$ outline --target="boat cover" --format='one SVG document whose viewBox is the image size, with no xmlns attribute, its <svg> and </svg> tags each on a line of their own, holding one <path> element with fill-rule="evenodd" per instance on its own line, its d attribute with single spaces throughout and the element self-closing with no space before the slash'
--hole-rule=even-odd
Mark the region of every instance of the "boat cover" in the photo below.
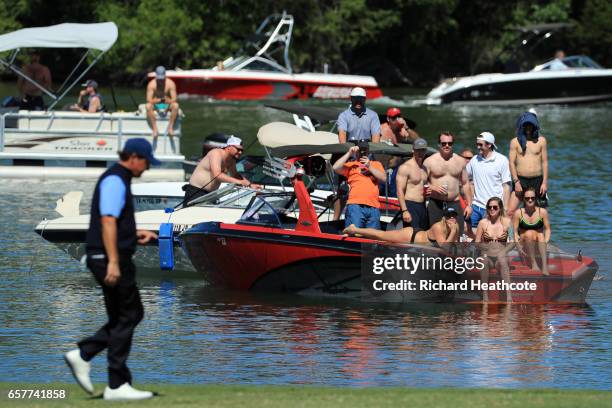
<svg viewBox="0 0 612 408">
<path fill-rule="evenodd" d="M 261 127 L 258 132 L 257 137 L 260 144 L 267 147 L 272 148 L 289 145 L 323 145 L 338 143 L 338 135 L 331 132 L 321 131 L 311 132 L 304 130 L 293 124 L 282 122 L 271 122 Z"/>
<path fill-rule="evenodd" d="M 118 36 L 118 29 L 114 22 L 105 22 L 103 23 L 84 24 L 70 23 L 65 23 L 47 27 L 27 28 L 1 35 L 0 36 L 0 52 L 21 48 L 79 48 L 96 49 L 102 51 L 108 51 L 116 41 Z"/>
</svg>

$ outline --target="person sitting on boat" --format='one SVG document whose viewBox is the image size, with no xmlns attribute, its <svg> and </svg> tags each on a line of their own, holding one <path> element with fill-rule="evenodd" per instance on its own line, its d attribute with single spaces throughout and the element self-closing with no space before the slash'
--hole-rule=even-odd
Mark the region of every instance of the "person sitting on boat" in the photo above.
<svg viewBox="0 0 612 408">
<path fill-rule="evenodd" d="M 79 111 L 83 113 L 94 113 L 98 112 L 103 111 L 104 107 L 102 101 L 102 96 L 97 92 L 98 87 L 98 83 L 94 80 L 89 80 L 83 85 L 86 89 L 81 90 L 78 98 L 77 103 L 71 106 L 71 110 Z"/>
<path fill-rule="evenodd" d="M 549 67 L 550 70 L 563 70 L 568 69 L 568 66 L 561 61 L 566 57 L 565 52 L 562 50 L 557 50 L 555 53 L 554 59 L 551 63 Z"/>
<path fill-rule="evenodd" d="M 482 253 L 487 261 L 484 268 L 480 271 L 481 282 L 489 282 L 489 270 L 492 266 L 497 270 L 505 282 L 510 283 L 510 276 L 509 261 L 506 253 L 513 247 L 507 244 L 512 228 L 510 217 L 505 216 L 503 202 L 500 197 L 491 197 L 486 204 L 487 216 L 480 220 L 476 232 L 475 242 L 478 243 Z M 512 301 L 511 293 L 507 290 L 505 299 L 509 302 Z M 483 292 L 483 301 L 488 302 L 488 293 L 485 289 Z"/>
<path fill-rule="evenodd" d="M 537 263 L 535 255 L 535 247 L 537 246 L 541 260 L 542 266 L 541 270 L 544 275 L 548 275 L 547 244 L 550 240 L 551 236 L 551 231 L 548 213 L 546 209 L 539 207 L 536 202 L 537 196 L 533 187 L 529 187 L 525 191 L 523 196 L 524 208 L 520 209 L 514 213 L 512 218 L 515 235 L 515 242 L 519 243 L 522 253 L 526 255 L 533 270 L 540 270 Z"/>
<path fill-rule="evenodd" d="M 200 161 L 191 176 L 188 184 L 183 187 L 185 193 L 184 206 L 196 198 L 204 195 L 218 189 L 223 182 L 235 184 L 258 189 L 262 186 L 251 183 L 248 179 L 240 175 L 236 168 L 236 163 L 240 158 L 243 152 L 242 140 L 235 136 L 231 136 L 227 141 L 223 148 L 214 148 L 207 153 Z"/>
<path fill-rule="evenodd" d="M 164 66 L 158 66 L 155 70 L 155 78 L 148 82 L 146 93 L 146 105 L 147 117 L 151 125 L 152 131 L 154 149 L 156 147 L 158 134 L 158 130 L 156 118 L 156 114 L 164 118 L 170 111 L 170 117 L 167 129 L 168 136 L 172 138 L 174 135 L 174 125 L 178 115 L 179 109 L 179 105 L 177 101 L 176 83 L 171 79 L 166 77 L 166 71 Z"/>
<path fill-rule="evenodd" d="M 17 85 L 21 96 L 20 109 L 29 110 L 44 110 L 43 90 L 21 76 L 19 76 Z M 45 89 L 50 89 L 52 85 L 51 73 L 48 67 L 40 63 L 40 54 L 36 51 L 30 52 L 30 63 L 23 66 L 22 69 L 23 74 L 35 81 Z"/>
<path fill-rule="evenodd" d="M 394 243 L 410 243 L 440 245 L 446 243 L 458 242 L 459 228 L 457 220 L 457 210 L 453 207 L 447 207 L 444 211 L 442 218 L 427 230 L 421 230 L 411 227 L 407 227 L 397 230 L 390 230 L 384 231 L 371 228 L 360 228 L 353 224 L 344 229 L 343 234 L 350 236 L 358 236 L 370 239 Z"/>
<path fill-rule="evenodd" d="M 423 164 L 427 150 L 427 142 L 423 139 L 417 139 L 413 145 L 413 157 L 400 166 L 396 178 L 396 183 L 399 203 L 402 214 L 402 221 L 403 226 L 411 226 L 418 229 L 426 230 L 429 225 L 425 201 L 424 186 L 428 178 L 427 168 Z"/>
<path fill-rule="evenodd" d="M 378 182 L 386 180 L 386 173 L 381 163 L 370 159 L 369 154 L 369 145 L 367 141 L 361 141 L 357 146 L 353 146 L 341 157 L 334 163 L 333 168 L 336 173 L 347 178 L 348 184 L 350 189 L 346 208 L 345 221 L 345 227 L 354 224 L 360 227 L 368 227 L 380 229 L 379 193 Z"/>
<path fill-rule="evenodd" d="M 392 107 L 387 110 L 386 117 L 387 121 L 380 125 L 381 129 L 381 141 L 387 141 L 393 144 L 402 143 L 412 143 L 419 137 L 417 133 L 409 127 L 408 123 L 401 115 L 400 108 Z"/>
<path fill-rule="evenodd" d="M 523 192 L 528 188 L 532 187 L 536 193 L 537 204 L 542 207 L 547 207 L 548 162 L 547 141 L 545 137 L 539 134 L 540 127 L 537 116 L 533 113 L 528 111 L 523 113 L 517 120 L 516 131 L 516 137 L 511 140 L 509 151 L 509 162 L 510 170 L 514 186 L 514 193 L 511 198 L 509 206 L 509 213 L 511 216 L 518 207 L 523 196 Z"/>
</svg>

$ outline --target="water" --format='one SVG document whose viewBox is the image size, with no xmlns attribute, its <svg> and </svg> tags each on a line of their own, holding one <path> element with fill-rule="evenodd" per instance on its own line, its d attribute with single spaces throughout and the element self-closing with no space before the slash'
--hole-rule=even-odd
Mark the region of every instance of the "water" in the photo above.
<svg viewBox="0 0 612 408">
<path fill-rule="evenodd" d="M 146 315 L 137 332 L 129 364 L 138 382 L 174 383 L 299 384 L 354 386 L 380 386 L 535 387 L 612 389 L 612 286 L 609 279 L 612 248 L 608 242 L 612 231 L 609 178 L 612 107 L 609 103 L 576 107 L 538 107 L 543 133 L 549 138 L 551 215 L 554 240 L 597 259 L 601 278 L 593 282 L 586 307 L 425 305 L 375 307 L 358 303 L 223 291 L 208 288 L 199 278 L 175 279 L 169 274 L 140 276 L 140 284 Z M 57 197 L 70 190 L 81 189 L 89 197 L 93 183 L 1 181 L 0 186 L 0 275 L 0 359 L 3 363 L 4 381 L 72 381 L 60 357 L 77 340 L 94 332 L 104 321 L 101 293 L 80 263 L 39 238 L 32 230 L 41 217 L 54 217 L 52 208 Z M 414 106 L 412 96 L 404 98 L 401 89 L 392 95 L 406 115 L 418 123 L 418 129 L 433 145 L 438 131 L 450 129 L 458 135 L 457 149 L 474 144 L 475 136 L 486 129 L 494 133 L 502 150 L 506 152 L 516 118 L 525 108 L 474 108 Z M 291 121 L 291 116 L 254 103 L 201 103 L 192 101 L 181 104 L 186 112 L 184 150 L 187 156 L 197 155 L 202 137 L 215 131 L 238 132 L 249 145 L 260 125 L 272 120 Z M 94 359 L 93 380 L 101 383 L 106 380 L 104 356 Z M 344 103 L 310 102 L 340 109 Z M 130 101 L 126 91 L 121 91 L 119 101 Z M 385 110 L 387 105 L 369 104 L 373 107 Z"/>
</svg>

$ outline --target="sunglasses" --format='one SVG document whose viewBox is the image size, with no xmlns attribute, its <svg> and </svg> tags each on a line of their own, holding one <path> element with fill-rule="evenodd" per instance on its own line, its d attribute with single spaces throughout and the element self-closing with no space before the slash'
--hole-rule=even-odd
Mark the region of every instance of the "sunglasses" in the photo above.
<svg viewBox="0 0 612 408">
<path fill-rule="evenodd" d="M 440 146 L 452 146 L 454 142 L 440 142 Z"/>
<path fill-rule="evenodd" d="M 474 156 L 460 156 L 467 160 L 471 160 Z"/>
<path fill-rule="evenodd" d="M 484 143 L 478 143 L 475 145 L 479 148 L 480 148 L 484 147 Z"/>
<path fill-rule="evenodd" d="M 490 210 L 497 210 L 500 208 L 497 206 L 487 206 L 487 209 Z"/>
<path fill-rule="evenodd" d="M 534 196 L 532 196 L 528 197 L 526 196 L 524 197 L 525 201 L 533 201 L 537 198 Z"/>
<path fill-rule="evenodd" d="M 400 118 L 402 116 L 399 115 L 395 116 L 389 117 L 390 120 L 396 120 Z"/>
</svg>

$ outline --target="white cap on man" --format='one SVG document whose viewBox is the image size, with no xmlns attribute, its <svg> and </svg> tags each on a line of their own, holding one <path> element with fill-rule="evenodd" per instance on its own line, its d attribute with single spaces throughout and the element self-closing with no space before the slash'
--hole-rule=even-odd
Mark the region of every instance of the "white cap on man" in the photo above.
<svg viewBox="0 0 612 408">
<path fill-rule="evenodd" d="M 481 140 L 488 143 L 492 145 L 495 150 L 497 150 L 497 146 L 495 144 L 495 137 L 492 133 L 484 131 L 477 138 L 477 140 Z"/>
<path fill-rule="evenodd" d="M 354 88 L 353 88 L 350 94 L 351 97 L 366 97 L 366 90 L 360 87 L 356 87 Z"/>
<path fill-rule="evenodd" d="M 242 147 L 242 141 L 241 139 L 237 137 L 232 135 L 233 136 L 230 136 L 225 144 L 225 147 L 236 146 Z"/>
</svg>

